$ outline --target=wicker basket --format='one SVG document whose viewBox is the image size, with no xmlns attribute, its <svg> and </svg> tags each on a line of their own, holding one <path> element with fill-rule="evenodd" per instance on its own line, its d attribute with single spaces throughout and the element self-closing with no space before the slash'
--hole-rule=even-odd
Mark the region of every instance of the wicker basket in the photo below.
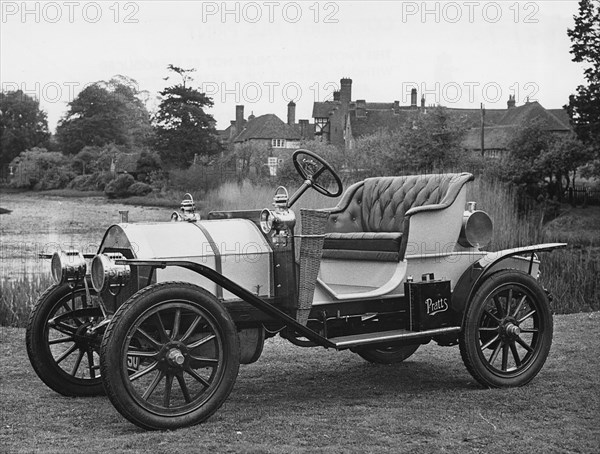
<svg viewBox="0 0 600 454">
<path fill-rule="evenodd" d="M 329 212 L 305 209 L 301 209 L 302 234 L 299 235 L 300 241 L 300 263 L 299 282 L 298 305 L 296 313 L 296 318 L 299 323 L 306 324 L 312 305 L 317 276 L 319 271 L 322 254 L 322 250 Z"/>
</svg>

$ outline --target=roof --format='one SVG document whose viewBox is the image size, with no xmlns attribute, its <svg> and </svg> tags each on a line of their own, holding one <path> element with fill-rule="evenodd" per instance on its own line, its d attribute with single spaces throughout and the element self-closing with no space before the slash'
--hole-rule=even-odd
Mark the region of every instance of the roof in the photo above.
<svg viewBox="0 0 600 454">
<path fill-rule="evenodd" d="M 456 116 L 460 119 L 464 120 L 468 127 L 479 127 L 481 124 L 481 109 L 479 108 L 474 109 L 458 108 L 446 108 L 446 111 L 451 115 Z M 506 112 L 506 109 L 485 109 L 485 124 L 490 125 L 497 124 Z"/>
<path fill-rule="evenodd" d="M 140 157 L 140 153 L 117 153 L 115 160 L 115 168 L 117 172 L 137 173 L 137 162 Z"/>
<path fill-rule="evenodd" d="M 558 108 L 560 109 L 547 109 L 548 113 L 549 112 L 553 115 L 562 123 L 567 126 L 570 126 L 570 118 L 566 109 L 562 108 Z"/>
<path fill-rule="evenodd" d="M 231 125 L 226 128 L 227 129 L 221 130 L 217 130 L 217 133 L 220 139 L 225 141 L 229 139 L 231 132 Z"/>
<path fill-rule="evenodd" d="M 484 128 L 484 149 L 506 149 L 509 143 L 514 137 L 517 132 L 518 126 L 514 125 L 510 125 L 506 126 L 492 126 Z M 481 128 L 473 128 L 468 130 L 463 141 L 463 145 L 466 149 L 479 150 L 481 149 Z"/>
<path fill-rule="evenodd" d="M 366 102 L 364 107 L 368 110 L 393 110 L 394 106 L 394 103 L 384 103 L 370 102 Z"/>
<path fill-rule="evenodd" d="M 234 140 L 234 142 L 241 142 L 253 139 L 275 139 L 298 140 L 301 138 L 299 128 L 293 127 L 285 123 L 274 114 L 265 114 L 248 121 L 242 131 Z"/>
<path fill-rule="evenodd" d="M 569 123 L 565 124 L 549 111 L 547 110 L 536 101 L 524 104 L 524 105 L 508 109 L 498 124 L 503 126 L 510 125 L 524 125 L 535 121 L 539 121 L 544 129 L 550 131 L 566 131 L 570 130 Z"/>
<path fill-rule="evenodd" d="M 296 132 L 298 136 L 302 139 L 310 139 L 314 138 L 316 128 L 314 123 L 307 123 L 306 125 L 306 129 L 303 137 L 302 133 L 301 128 L 300 122 L 292 126 Z"/>
<path fill-rule="evenodd" d="M 329 113 L 334 110 L 338 108 L 342 104 L 338 101 L 326 101 L 324 102 L 314 102 L 313 107 L 312 118 L 324 118 L 329 117 Z"/>
<path fill-rule="evenodd" d="M 392 110 L 366 110 L 365 116 L 357 116 L 355 109 L 349 112 L 350 123 L 353 137 L 358 137 L 372 134 L 382 129 L 393 131 L 398 130 L 407 125 L 411 124 L 412 118 L 417 111 L 415 110 L 400 110 L 397 114 Z"/>
</svg>

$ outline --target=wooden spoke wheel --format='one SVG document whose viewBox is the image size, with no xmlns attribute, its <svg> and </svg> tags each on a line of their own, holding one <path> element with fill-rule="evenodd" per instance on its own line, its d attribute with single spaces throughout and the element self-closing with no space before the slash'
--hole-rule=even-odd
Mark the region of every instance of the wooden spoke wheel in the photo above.
<svg viewBox="0 0 600 454">
<path fill-rule="evenodd" d="M 509 387 L 525 385 L 536 376 L 544 364 L 551 346 L 553 330 L 552 317 L 546 293 L 537 281 L 528 274 L 514 270 L 504 270 L 490 276 L 481 286 L 467 309 L 465 326 L 460 338 L 460 350 L 465 365 L 474 378 L 484 386 L 495 387 Z"/>
<path fill-rule="evenodd" d="M 103 394 L 103 385 L 100 377 L 99 352 L 102 333 L 94 329 L 104 319 L 95 292 L 89 285 L 87 291 L 83 285 L 75 287 L 65 284 L 63 285 L 53 285 L 44 292 L 35 304 L 28 320 L 26 332 L 26 347 L 29 358 L 34 370 L 44 383 L 59 393 L 68 396 L 90 396 Z"/>
<path fill-rule="evenodd" d="M 236 328 L 227 311 L 214 296 L 197 286 L 179 282 L 170 282 L 152 285 L 137 293 L 121 306 L 114 316 L 103 339 L 101 351 L 103 379 L 108 396 L 118 411 L 131 422 L 145 429 L 172 429 L 197 424 L 207 419 L 221 406 L 231 392 L 239 369 L 239 340 Z"/>
<path fill-rule="evenodd" d="M 357 354 L 367 361 L 378 364 L 394 364 L 402 362 L 414 354 L 419 347 L 420 344 L 411 344 L 409 345 L 395 345 L 356 349 Z"/>
</svg>

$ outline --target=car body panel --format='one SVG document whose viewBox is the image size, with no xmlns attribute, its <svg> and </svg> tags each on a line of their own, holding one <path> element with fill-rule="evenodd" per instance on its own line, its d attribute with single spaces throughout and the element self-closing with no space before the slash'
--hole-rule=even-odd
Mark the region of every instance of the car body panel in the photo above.
<svg viewBox="0 0 600 454">
<path fill-rule="evenodd" d="M 236 281 L 240 286 L 261 296 L 267 298 L 272 296 L 273 286 L 271 277 L 272 249 L 254 223 L 244 219 L 231 219 L 227 220 L 202 221 L 195 223 L 187 222 L 139 223 L 113 225 L 108 230 L 100 248 L 100 252 L 108 248 L 121 249 L 130 249 L 136 259 L 154 259 L 181 260 L 205 265 L 225 275 L 236 276 Z M 222 291 L 216 283 L 191 270 L 174 267 L 156 270 L 156 281 L 161 282 L 175 280 L 193 283 L 226 300 L 236 299 L 235 295 L 227 291 Z"/>
</svg>

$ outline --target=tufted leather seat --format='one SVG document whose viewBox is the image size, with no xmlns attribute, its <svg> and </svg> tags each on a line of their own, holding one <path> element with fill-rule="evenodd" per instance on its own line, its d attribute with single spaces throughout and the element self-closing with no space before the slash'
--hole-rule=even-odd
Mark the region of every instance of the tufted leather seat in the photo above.
<svg viewBox="0 0 600 454">
<path fill-rule="evenodd" d="M 370 178 L 355 184 L 349 187 L 336 207 L 330 210 L 327 232 L 324 243 L 323 258 L 397 261 L 403 258 L 402 236 L 407 234 L 407 217 L 420 211 L 441 210 L 451 205 L 466 182 L 472 180 L 473 176 L 467 172 L 458 174 L 437 174 Z"/>
</svg>

